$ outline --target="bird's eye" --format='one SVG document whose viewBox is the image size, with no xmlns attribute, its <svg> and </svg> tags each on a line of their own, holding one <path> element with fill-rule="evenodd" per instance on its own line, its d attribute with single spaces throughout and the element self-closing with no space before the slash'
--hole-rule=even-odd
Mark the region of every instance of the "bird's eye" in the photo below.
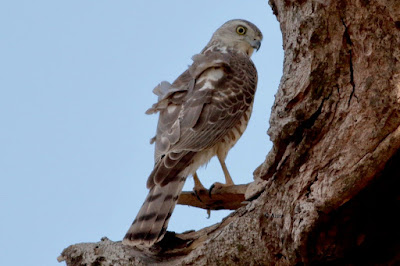
<svg viewBox="0 0 400 266">
<path fill-rule="evenodd" d="M 243 26 L 238 26 L 236 29 L 237 34 L 242 35 L 244 35 L 245 34 L 247 29 Z"/>
</svg>

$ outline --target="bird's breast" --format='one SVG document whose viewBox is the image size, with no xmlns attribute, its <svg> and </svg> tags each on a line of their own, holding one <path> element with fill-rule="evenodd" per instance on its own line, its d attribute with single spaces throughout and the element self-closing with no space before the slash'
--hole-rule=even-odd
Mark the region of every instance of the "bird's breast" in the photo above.
<svg viewBox="0 0 400 266">
<path fill-rule="evenodd" d="M 220 154 L 221 157 L 225 159 L 229 151 L 236 143 L 242 135 L 247 127 L 251 115 L 252 109 L 252 103 L 247 110 L 244 113 L 240 119 L 235 125 L 222 139 L 215 147 L 215 155 Z"/>
</svg>

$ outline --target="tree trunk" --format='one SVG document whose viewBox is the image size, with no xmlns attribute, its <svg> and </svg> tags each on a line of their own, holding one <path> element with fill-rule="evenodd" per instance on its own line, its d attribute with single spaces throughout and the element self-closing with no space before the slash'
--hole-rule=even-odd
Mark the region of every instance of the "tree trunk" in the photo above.
<svg viewBox="0 0 400 266">
<path fill-rule="evenodd" d="M 270 4 L 280 24 L 285 52 L 284 72 L 271 114 L 269 134 L 274 146 L 265 161 L 254 173 L 255 182 L 250 185 L 246 194 L 249 203 L 236 211 L 219 224 L 194 232 L 178 235 L 168 234 L 160 244 L 149 250 L 126 247 L 119 242 L 112 242 L 106 239 L 98 243 L 79 244 L 71 246 L 64 250 L 60 259 L 66 261 L 68 265 L 144 265 L 156 263 L 206 265 L 287 265 L 328 263 L 332 265 L 355 264 L 400 264 L 400 238 L 398 214 L 400 210 L 400 151 L 400 1 L 388 0 L 321 1 L 317 0 L 269 0 Z"/>
</svg>

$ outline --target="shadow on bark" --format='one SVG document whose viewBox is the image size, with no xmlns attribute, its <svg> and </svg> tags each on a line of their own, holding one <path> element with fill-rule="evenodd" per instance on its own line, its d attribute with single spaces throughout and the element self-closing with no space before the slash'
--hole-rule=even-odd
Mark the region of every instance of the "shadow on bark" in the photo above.
<svg viewBox="0 0 400 266">
<path fill-rule="evenodd" d="M 400 171 L 399 167 L 400 163 L 400 152 L 398 152 L 388 163 L 380 176 L 358 195 L 335 211 L 329 214 L 325 214 L 321 213 L 320 218 L 308 241 L 308 255 L 310 264 L 313 265 L 324 263 L 324 265 L 395 265 L 400 263 L 400 233 L 399 228 L 400 220 L 399 216 L 400 210 Z"/>
</svg>

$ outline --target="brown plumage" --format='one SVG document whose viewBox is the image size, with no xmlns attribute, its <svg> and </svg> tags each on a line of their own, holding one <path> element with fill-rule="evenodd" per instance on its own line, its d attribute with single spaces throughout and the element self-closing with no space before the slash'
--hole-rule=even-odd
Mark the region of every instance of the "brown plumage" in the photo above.
<svg viewBox="0 0 400 266">
<path fill-rule="evenodd" d="M 224 163 L 227 154 L 243 133 L 249 120 L 257 84 L 257 71 L 250 58 L 253 50 L 259 48 L 262 38 L 260 30 L 253 24 L 244 20 L 231 20 L 222 25 L 214 34 L 207 46 L 198 54 L 193 57 L 193 64 L 171 84 L 164 81 L 152 91 L 158 96 L 158 101 L 145 113 L 149 114 L 159 112 L 159 118 L 156 135 L 152 140 L 155 144 L 155 164 L 146 184 L 150 191 L 137 216 L 124 238 L 123 243 L 130 245 L 144 245 L 149 246 L 161 240 L 165 234 L 169 219 L 172 213 L 187 176 L 193 175 L 200 166 L 206 163 L 216 154 L 219 158 L 225 174 L 229 175 Z"/>
</svg>

